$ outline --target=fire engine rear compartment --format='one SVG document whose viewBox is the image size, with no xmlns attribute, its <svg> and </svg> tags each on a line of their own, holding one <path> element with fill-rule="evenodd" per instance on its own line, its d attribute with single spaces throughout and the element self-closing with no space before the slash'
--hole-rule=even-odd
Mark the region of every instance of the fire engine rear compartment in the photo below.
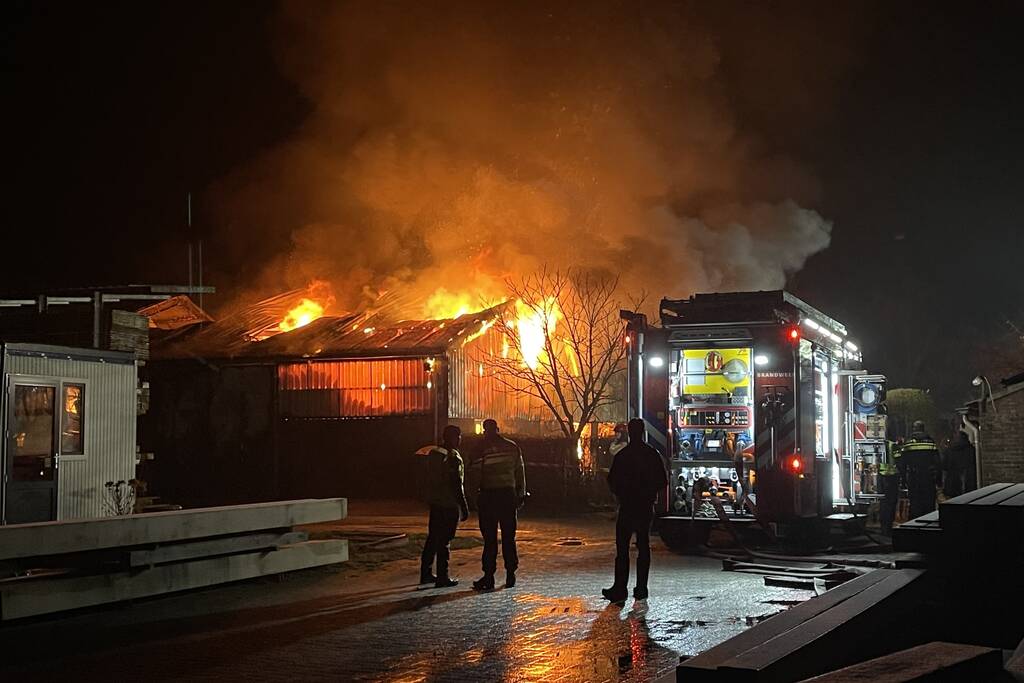
<svg viewBox="0 0 1024 683">
<path fill-rule="evenodd" d="M 683 301 L 663 300 L 661 328 L 631 323 L 636 343 L 631 352 L 630 372 L 639 393 L 629 405 L 647 421 L 652 443 L 665 455 L 670 471 L 670 485 L 659 524 L 666 542 L 706 538 L 706 531 L 693 532 L 698 519 L 710 523 L 715 516 L 746 527 L 756 519 L 780 535 L 824 524 L 830 519 L 861 521 L 863 516 L 852 516 L 871 498 L 879 453 L 854 440 L 853 387 L 864 373 L 860 368 L 860 354 L 841 324 L 785 292 L 702 294 Z M 751 494 L 750 503 L 740 506 L 741 490 Z M 708 505 L 712 496 L 720 505 Z"/>
</svg>

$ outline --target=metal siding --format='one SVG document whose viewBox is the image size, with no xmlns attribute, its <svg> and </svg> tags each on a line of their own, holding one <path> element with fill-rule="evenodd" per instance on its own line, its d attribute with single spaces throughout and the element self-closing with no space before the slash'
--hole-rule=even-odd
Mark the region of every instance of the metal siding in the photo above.
<svg viewBox="0 0 1024 683">
<path fill-rule="evenodd" d="M 502 334 L 492 328 L 469 342 L 450 349 L 448 353 L 449 369 L 449 417 L 467 419 L 495 418 L 501 422 L 516 420 L 536 422 L 550 418 L 547 406 L 540 399 L 525 393 L 530 388 L 524 380 L 520 380 L 521 390 L 509 387 L 495 377 L 493 369 L 487 367 L 485 360 L 488 356 L 498 357 L 502 352 Z"/>
<path fill-rule="evenodd" d="M 35 356 L 7 355 L 5 370 L 9 375 L 30 375 L 47 377 L 65 381 L 86 380 L 86 387 L 84 404 L 85 456 L 60 461 L 58 472 L 58 519 L 66 519 L 105 516 L 103 501 L 104 484 L 108 481 L 129 480 L 135 476 L 137 367 L 133 364 L 129 365 Z"/>
<path fill-rule="evenodd" d="M 426 386 L 431 376 L 424 366 L 424 358 L 314 361 L 278 365 L 278 381 L 282 413 L 294 417 L 364 417 L 427 414 L 433 410 L 433 389 Z"/>
</svg>

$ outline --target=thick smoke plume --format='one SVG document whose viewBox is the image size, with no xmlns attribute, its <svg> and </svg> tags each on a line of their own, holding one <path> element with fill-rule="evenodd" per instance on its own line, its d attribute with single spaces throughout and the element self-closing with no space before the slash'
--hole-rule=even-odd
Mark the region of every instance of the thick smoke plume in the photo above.
<svg viewBox="0 0 1024 683">
<path fill-rule="evenodd" d="M 221 184 L 222 209 L 238 227 L 241 247 L 257 255 L 260 236 L 290 235 L 286 248 L 266 262 L 259 285 L 264 291 L 301 286 L 314 279 L 331 280 L 340 306 L 356 308 L 384 291 L 397 292 L 405 315 L 425 315 L 437 290 L 464 296 L 500 297 L 502 279 L 541 267 L 581 266 L 618 273 L 627 291 L 646 290 L 653 299 L 695 292 L 776 288 L 830 241 L 831 223 L 797 203 L 814 199 L 816 183 L 795 161 L 774 155 L 737 117 L 722 66 L 723 51 L 707 21 L 686 7 L 651 4 L 553 3 L 549 6 L 475 3 L 331 3 L 322 7 L 303 2 L 284 6 L 278 26 L 280 64 L 311 104 L 310 114 L 294 136 Z"/>
</svg>

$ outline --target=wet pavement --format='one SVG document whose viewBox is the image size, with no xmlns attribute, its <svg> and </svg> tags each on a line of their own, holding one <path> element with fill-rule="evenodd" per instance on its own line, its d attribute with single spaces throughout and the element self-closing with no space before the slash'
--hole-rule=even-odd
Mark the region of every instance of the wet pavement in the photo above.
<svg viewBox="0 0 1024 683">
<path fill-rule="evenodd" d="M 682 655 L 693 655 L 812 595 L 810 591 L 765 587 L 761 576 L 723 572 L 718 560 L 675 555 L 655 540 L 650 599 L 611 606 L 600 597 L 600 589 L 610 584 L 613 548 L 609 516 L 591 515 L 572 519 L 523 519 L 520 546 L 522 561 L 517 587 L 479 594 L 468 588 L 478 574 L 479 548 L 453 552 L 454 572 L 464 583 L 445 590 L 415 586 L 418 562 L 408 558 L 370 567 L 311 570 L 278 581 L 264 580 L 139 602 L 132 605 L 0 628 L 0 639 L 18 653 L 14 667 L 0 668 L 0 679 L 16 674 L 24 680 L 49 680 L 73 670 L 78 680 L 136 677 L 154 680 L 553 681 L 650 681 L 672 671 Z M 396 531 L 419 528 L 420 517 L 352 518 L 345 525 Z M 472 520 L 460 529 L 460 535 L 473 535 Z M 41 646 L 64 640 L 69 644 L 58 648 Z"/>
</svg>

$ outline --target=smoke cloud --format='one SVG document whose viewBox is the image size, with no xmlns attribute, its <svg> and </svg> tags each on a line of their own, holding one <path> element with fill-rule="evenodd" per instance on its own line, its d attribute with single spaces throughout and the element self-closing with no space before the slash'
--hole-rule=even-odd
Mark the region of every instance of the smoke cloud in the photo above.
<svg viewBox="0 0 1024 683">
<path fill-rule="evenodd" d="M 253 245 L 262 241 L 284 247 L 266 258 L 258 286 L 265 292 L 304 285 L 314 279 L 329 279 L 341 306 L 353 309 L 385 291 L 399 292 L 407 316 L 423 315 L 430 296 L 439 290 L 493 298 L 500 296 L 502 279 L 539 268 L 577 266 L 618 273 L 628 291 L 646 290 L 654 299 L 697 292 L 779 288 L 813 254 L 829 246 L 831 223 L 803 205 L 817 198 L 817 181 L 794 160 L 771 152 L 765 140 L 743 126 L 724 72 L 722 44 L 709 21 L 687 6 L 625 3 L 488 4 L 475 2 L 285 4 L 276 27 L 281 68 L 308 99 L 311 111 L 295 135 L 216 187 L 223 215 L 230 216 L 240 253 L 260 253 Z"/>
</svg>

